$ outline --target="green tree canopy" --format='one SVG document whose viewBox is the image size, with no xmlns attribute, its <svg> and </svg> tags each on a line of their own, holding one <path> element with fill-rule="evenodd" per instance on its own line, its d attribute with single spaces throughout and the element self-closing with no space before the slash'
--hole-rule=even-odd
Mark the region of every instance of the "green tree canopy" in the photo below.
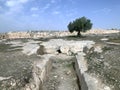
<svg viewBox="0 0 120 90">
<path fill-rule="evenodd" d="M 79 33 L 76 35 L 81 36 L 81 33 L 79 32 L 86 32 L 86 31 L 91 29 L 92 28 L 92 24 L 90 19 L 87 19 L 86 17 L 83 17 L 76 19 L 68 24 L 68 26 L 67 26 L 69 30 L 71 33 L 75 31 Z"/>
</svg>

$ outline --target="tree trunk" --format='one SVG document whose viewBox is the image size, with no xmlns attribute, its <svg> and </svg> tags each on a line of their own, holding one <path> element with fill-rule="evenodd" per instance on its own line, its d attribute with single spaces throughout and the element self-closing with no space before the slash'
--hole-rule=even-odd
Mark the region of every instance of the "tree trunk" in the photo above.
<svg viewBox="0 0 120 90">
<path fill-rule="evenodd" d="M 78 31 L 77 36 L 81 37 L 81 35 L 80 31 Z"/>
</svg>

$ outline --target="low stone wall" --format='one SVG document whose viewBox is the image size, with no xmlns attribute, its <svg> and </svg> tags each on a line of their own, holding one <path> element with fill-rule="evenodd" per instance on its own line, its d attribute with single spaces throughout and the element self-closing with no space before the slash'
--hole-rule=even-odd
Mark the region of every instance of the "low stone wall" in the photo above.
<svg viewBox="0 0 120 90">
<path fill-rule="evenodd" d="M 79 85 L 81 86 L 81 90 L 111 90 L 110 87 L 107 86 L 103 84 L 99 78 L 95 76 L 93 76 L 88 73 L 87 72 L 88 68 L 87 65 L 87 61 L 86 61 L 84 56 L 86 55 L 82 52 L 79 52 L 76 56 L 75 64 L 75 68 L 79 81 Z"/>
<path fill-rule="evenodd" d="M 120 31 L 120 30 L 109 30 L 97 29 L 99 30 L 94 29 L 92 30 L 90 30 L 85 33 L 88 34 L 108 34 L 115 33 L 119 33 Z"/>
<path fill-rule="evenodd" d="M 60 37 L 72 35 L 77 35 L 77 33 L 76 32 L 72 33 L 71 33 L 68 31 L 50 31 L 52 32 L 48 31 L 40 32 L 36 32 L 32 31 L 34 32 L 9 32 L 5 34 L 0 34 L 0 39 L 9 39 L 24 38 L 43 38 L 56 37 Z M 104 34 L 119 33 L 120 31 L 118 30 L 90 30 L 84 33 L 81 34 Z"/>
<path fill-rule="evenodd" d="M 5 33 L 1 34 L 0 35 L 0 39 L 4 39 L 8 38 L 8 35 Z"/>
<path fill-rule="evenodd" d="M 47 31 L 49 32 L 45 31 L 47 32 L 9 32 L 5 34 L 1 34 L 0 37 L 0 39 L 10 39 L 23 38 L 45 38 L 56 37 L 60 37 L 64 36 L 71 35 L 71 33 L 67 31 L 66 33 L 66 31 L 56 32 L 51 32 Z M 75 34 L 74 32 L 73 35 Z"/>
<path fill-rule="evenodd" d="M 50 57 L 54 56 L 52 55 L 44 55 L 42 56 L 43 60 L 44 61 L 37 61 L 34 63 L 32 77 L 33 75 L 33 78 L 31 82 L 27 85 L 26 84 L 25 90 L 42 90 L 43 83 L 46 79 L 46 78 L 51 70 L 52 66 L 52 60 L 50 60 Z"/>
<path fill-rule="evenodd" d="M 88 90 L 88 88 L 87 84 L 85 80 L 85 78 L 83 74 L 84 71 L 82 70 L 86 68 L 86 66 L 81 66 L 80 65 L 81 61 L 80 63 L 79 60 L 78 56 L 76 56 L 75 63 L 75 67 L 76 73 L 78 77 L 79 83 L 79 87 L 80 85 L 81 90 Z M 84 60 L 83 56 L 80 57 L 82 62 L 84 62 L 84 64 L 82 65 L 86 65 L 86 61 L 85 63 Z M 83 54 L 83 53 L 82 52 L 82 54 Z"/>
<path fill-rule="evenodd" d="M 8 34 L 7 32 L 8 39 L 12 39 L 21 38 L 31 38 L 30 33 L 28 32 L 9 32 Z"/>
</svg>

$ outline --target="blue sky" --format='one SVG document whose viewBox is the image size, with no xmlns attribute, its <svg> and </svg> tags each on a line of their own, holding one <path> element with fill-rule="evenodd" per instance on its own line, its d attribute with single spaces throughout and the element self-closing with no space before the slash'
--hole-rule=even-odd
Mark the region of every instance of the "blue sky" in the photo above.
<svg viewBox="0 0 120 90">
<path fill-rule="evenodd" d="M 69 22 L 74 20 L 75 19 L 80 17 L 85 16 L 91 20 L 93 24 L 93 28 L 106 28 L 104 29 L 113 28 L 120 28 L 120 0 L 0 0 L 0 32 L 17 31 L 37 30 L 67 30 L 67 26 Z"/>
</svg>

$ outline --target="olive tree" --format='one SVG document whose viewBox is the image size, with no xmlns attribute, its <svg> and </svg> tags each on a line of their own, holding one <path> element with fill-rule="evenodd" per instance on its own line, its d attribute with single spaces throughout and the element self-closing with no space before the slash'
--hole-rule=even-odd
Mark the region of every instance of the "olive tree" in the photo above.
<svg viewBox="0 0 120 90">
<path fill-rule="evenodd" d="M 79 33 L 76 35 L 81 36 L 81 32 L 86 32 L 86 31 L 91 29 L 92 28 L 92 24 L 90 19 L 88 19 L 85 17 L 80 17 L 82 18 L 78 18 L 73 21 L 69 23 L 67 27 L 68 27 L 68 29 L 71 33 L 75 31 Z"/>
</svg>

